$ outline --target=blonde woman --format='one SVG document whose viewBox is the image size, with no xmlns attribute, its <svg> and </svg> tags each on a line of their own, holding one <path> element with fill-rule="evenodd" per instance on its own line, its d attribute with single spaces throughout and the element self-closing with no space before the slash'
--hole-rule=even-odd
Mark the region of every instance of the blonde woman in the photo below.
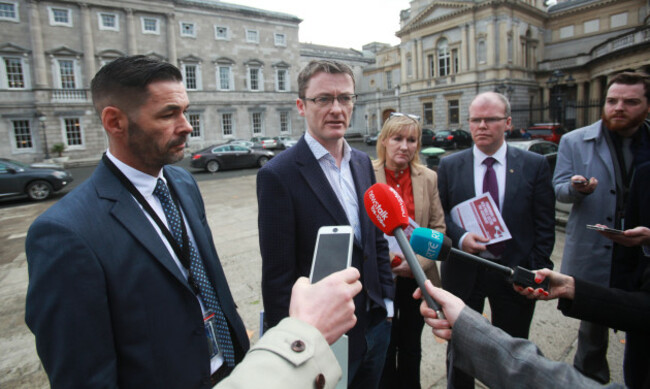
<svg viewBox="0 0 650 389">
<path fill-rule="evenodd" d="M 436 173 L 420 163 L 419 154 L 421 146 L 421 127 L 417 116 L 398 113 L 393 113 L 385 123 L 377 140 L 377 159 L 373 163 L 377 182 L 386 183 L 395 189 L 405 201 L 410 217 L 421 226 L 445 232 L 444 214 L 438 194 Z M 384 388 L 396 388 L 401 387 L 420 388 L 421 337 L 424 321 L 419 312 L 419 303 L 412 298 L 413 291 L 417 288 L 417 284 L 407 263 L 401 254 L 390 252 L 390 258 L 400 257 L 401 263 L 392 269 L 395 275 L 396 291 L 394 302 L 395 311 L 389 348 L 380 386 Z M 440 277 L 435 262 L 419 257 L 420 262 L 428 278 L 436 285 L 440 286 Z"/>
</svg>

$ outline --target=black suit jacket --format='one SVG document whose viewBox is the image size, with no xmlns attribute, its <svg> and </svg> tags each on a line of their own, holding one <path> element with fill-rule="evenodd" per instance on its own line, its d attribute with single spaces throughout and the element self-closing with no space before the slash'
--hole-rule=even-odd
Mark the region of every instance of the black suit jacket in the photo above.
<svg viewBox="0 0 650 389">
<path fill-rule="evenodd" d="M 512 147 L 507 147 L 506 158 L 506 180 L 502 216 L 513 238 L 507 241 L 505 250 L 501 257 L 501 263 L 511 267 L 518 265 L 528 269 L 554 268 L 550 258 L 554 243 L 555 201 L 549 166 L 542 156 Z M 442 158 L 438 170 L 438 185 L 448 233 L 455 247 L 466 230 L 451 220 L 450 211 L 456 205 L 475 196 L 473 158 L 473 148 Z M 441 275 L 443 288 L 466 300 L 473 287 L 479 265 L 460 261 L 448 261 L 441 264 Z"/>
<path fill-rule="evenodd" d="M 26 322 L 36 337 L 37 350 L 53 388 L 102 387 L 136 388 L 153 387 L 176 388 L 209 388 L 210 363 L 200 304 L 156 231 L 137 202 L 102 162 L 89 179 L 42 214 L 30 227 L 26 241 L 29 278 L 26 307 Z M 241 360 L 250 346 L 245 328 L 238 314 L 216 251 L 206 217 L 202 198 L 193 177 L 184 169 L 168 166 L 163 169 L 168 182 L 174 189 L 191 229 L 208 275 L 214 285 L 230 327 L 237 361 Z"/>
<path fill-rule="evenodd" d="M 318 229 L 323 226 L 350 224 L 344 211 L 320 166 L 303 137 L 295 146 L 281 153 L 270 161 L 258 172 L 257 181 L 259 239 L 262 258 L 262 289 L 267 326 L 273 326 L 288 315 L 291 290 L 294 283 L 300 276 L 309 276 Z M 363 292 L 355 297 L 357 324 L 348 334 L 350 338 L 350 360 L 360 357 L 365 350 L 364 331 L 367 325 L 366 305 L 369 300 L 371 306 L 385 309 L 383 298 L 393 298 L 393 285 L 388 256 L 387 243 L 380 230 L 375 227 L 367 216 L 363 203 L 363 194 L 375 181 L 374 172 L 368 156 L 353 148 L 350 163 L 358 198 L 362 242 L 354 242 L 352 265 L 360 270 Z"/>
</svg>

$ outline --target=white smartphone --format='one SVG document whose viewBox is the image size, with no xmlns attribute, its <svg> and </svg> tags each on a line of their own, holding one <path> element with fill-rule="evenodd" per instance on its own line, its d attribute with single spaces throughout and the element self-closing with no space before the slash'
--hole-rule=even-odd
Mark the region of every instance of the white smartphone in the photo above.
<svg viewBox="0 0 650 389">
<path fill-rule="evenodd" d="M 354 234 L 353 230 L 351 226 L 324 226 L 319 229 L 317 237 L 310 275 L 310 279 L 311 283 L 315 283 L 333 273 L 345 269 L 351 265 L 352 249 Z"/>
<path fill-rule="evenodd" d="M 593 225 L 587 225 L 586 228 L 589 229 L 598 231 L 602 231 L 611 233 L 616 234 L 623 234 L 623 231 L 621 230 L 604 227 Z"/>
</svg>

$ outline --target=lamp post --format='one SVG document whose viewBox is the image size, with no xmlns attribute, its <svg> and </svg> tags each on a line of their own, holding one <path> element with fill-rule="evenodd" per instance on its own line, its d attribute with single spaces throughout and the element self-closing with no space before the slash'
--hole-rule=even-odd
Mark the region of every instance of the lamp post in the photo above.
<svg viewBox="0 0 650 389">
<path fill-rule="evenodd" d="M 45 122 L 47 118 L 44 113 L 38 111 L 37 110 L 36 115 L 41 125 L 41 131 L 43 135 L 44 149 L 45 159 L 49 159 L 50 157 L 48 144 L 47 139 L 46 129 Z"/>
</svg>

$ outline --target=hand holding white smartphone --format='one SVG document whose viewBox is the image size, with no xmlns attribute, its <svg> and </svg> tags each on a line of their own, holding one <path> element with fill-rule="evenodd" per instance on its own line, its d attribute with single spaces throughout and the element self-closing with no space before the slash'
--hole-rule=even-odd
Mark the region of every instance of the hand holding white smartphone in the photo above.
<svg viewBox="0 0 650 389">
<path fill-rule="evenodd" d="M 587 225 L 586 228 L 589 229 L 593 230 L 606 232 L 614 234 L 623 234 L 623 232 L 622 230 L 614 229 L 606 227 L 595 225 Z"/>
<path fill-rule="evenodd" d="M 352 251 L 352 246 L 354 237 L 354 233 L 351 226 L 324 226 L 319 229 L 314 253 L 310 275 L 310 282 L 315 283 L 333 273 L 345 269 L 351 265 Z"/>
</svg>

